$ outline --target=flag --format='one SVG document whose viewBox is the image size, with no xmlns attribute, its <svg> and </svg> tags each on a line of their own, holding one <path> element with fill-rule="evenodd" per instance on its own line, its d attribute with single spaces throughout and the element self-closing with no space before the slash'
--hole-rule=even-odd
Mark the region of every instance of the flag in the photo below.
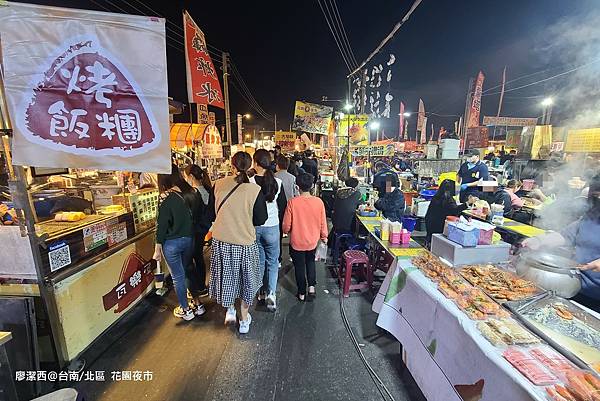
<svg viewBox="0 0 600 401">
<path fill-rule="evenodd" d="M 420 142 L 418 143 L 425 144 L 427 141 L 427 133 L 426 135 L 427 127 L 427 117 L 424 117 L 423 119 L 423 123 L 422 128 L 420 132 Z"/>
<path fill-rule="evenodd" d="M 13 126 L 12 155 L 14 164 L 50 168 L 77 168 L 165 173 L 171 170 L 169 135 L 168 93 L 165 29 L 165 19 L 159 18 L 52 7 L 4 1 L 0 7 L 0 26 L 2 46 L 5 97 Z"/>
<path fill-rule="evenodd" d="M 400 140 L 403 138 L 404 122 L 404 103 L 402 102 L 400 102 L 399 119 L 399 135 L 398 139 Z"/>
<path fill-rule="evenodd" d="M 187 82 L 188 100 L 191 103 L 196 103 L 210 105 L 224 109 L 223 95 L 218 77 L 208 50 L 204 34 L 196 24 L 188 13 L 184 11 L 183 16 L 186 69 Z"/>
<path fill-rule="evenodd" d="M 432 122 L 431 127 L 431 131 L 430 142 L 433 141 L 434 137 L 434 125 Z"/>
<path fill-rule="evenodd" d="M 482 89 L 485 76 L 481 70 L 477 77 L 475 84 L 472 98 L 470 106 L 469 119 L 468 118 L 467 128 L 479 127 L 479 121 L 481 105 Z"/>
<path fill-rule="evenodd" d="M 404 139 L 407 140 L 409 139 L 408 130 L 408 121 L 406 118 L 404 121 Z"/>
<path fill-rule="evenodd" d="M 416 130 L 418 131 L 422 131 L 425 129 L 426 125 L 424 124 L 425 116 L 425 108 L 422 99 L 420 99 L 419 102 L 418 113 L 418 117 Z"/>
</svg>

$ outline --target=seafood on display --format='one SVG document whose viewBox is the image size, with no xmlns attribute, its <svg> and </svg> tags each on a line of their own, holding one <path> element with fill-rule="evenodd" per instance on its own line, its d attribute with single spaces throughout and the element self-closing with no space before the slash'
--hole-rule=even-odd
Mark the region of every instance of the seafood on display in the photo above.
<svg viewBox="0 0 600 401">
<path fill-rule="evenodd" d="M 463 267 L 460 272 L 463 277 L 473 284 L 481 288 L 489 295 L 495 299 L 501 301 L 516 301 L 528 298 L 539 293 L 540 290 L 535 284 L 528 280 L 522 279 L 510 272 L 489 264 L 487 265 L 471 265 Z"/>
</svg>

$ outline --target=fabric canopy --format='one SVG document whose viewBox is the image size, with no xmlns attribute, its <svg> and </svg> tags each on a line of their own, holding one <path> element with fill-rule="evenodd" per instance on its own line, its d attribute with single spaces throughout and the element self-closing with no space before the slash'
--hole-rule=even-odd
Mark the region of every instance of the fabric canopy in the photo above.
<svg viewBox="0 0 600 401">
<path fill-rule="evenodd" d="M 170 134 L 170 139 L 171 147 L 176 148 L 183 148 L 187 146 L 191 146 L 195 143 L 200 143 L 203 139 L 206 130 L 211 131 L 213 130 L 208 127 L 217 127 L 207 124 L 176 123 L 171 125 Z"/>
</svg>

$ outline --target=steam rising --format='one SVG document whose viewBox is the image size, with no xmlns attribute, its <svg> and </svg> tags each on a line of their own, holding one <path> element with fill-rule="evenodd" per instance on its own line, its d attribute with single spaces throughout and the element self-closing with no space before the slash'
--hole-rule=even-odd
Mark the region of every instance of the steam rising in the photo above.
<svg viewBox="0 0 600 401">
<path fill-rule="evenodd" d="M 548 59 L 549 67 L 565 67 L 555 70 L 555 73 L 578 68 L 573 72 L 549 81 L 547 87 L 548 93 L 543 95 L 552 94 L 555 100 L 555 115 L 560 118 L 553 119 L 554 125 L 564 126 L 570 129 L 600 127 L 600 11 L 596 8 L 592 8 L 587 13 L 573 16 L 560 20 L 555 24 L 547 29 L 541 50 Z"/>
</svg>

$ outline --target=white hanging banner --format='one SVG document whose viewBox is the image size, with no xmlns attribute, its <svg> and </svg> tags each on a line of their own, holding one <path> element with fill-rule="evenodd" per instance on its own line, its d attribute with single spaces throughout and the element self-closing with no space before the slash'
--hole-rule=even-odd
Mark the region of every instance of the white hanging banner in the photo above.
<svg viewBox="0 0 600 401">
<path fill-rule="evenodd" d="M 13 164 L 59 168 L 69 167 L 165 173 L 170 172 L 169 122 L 166 59 L 165 20 L 159 18 L 42 6 L 9 2 L 0 7 L 0 40 L 6 95 L 14 132 L 13 147 Z"/>
</svg>

